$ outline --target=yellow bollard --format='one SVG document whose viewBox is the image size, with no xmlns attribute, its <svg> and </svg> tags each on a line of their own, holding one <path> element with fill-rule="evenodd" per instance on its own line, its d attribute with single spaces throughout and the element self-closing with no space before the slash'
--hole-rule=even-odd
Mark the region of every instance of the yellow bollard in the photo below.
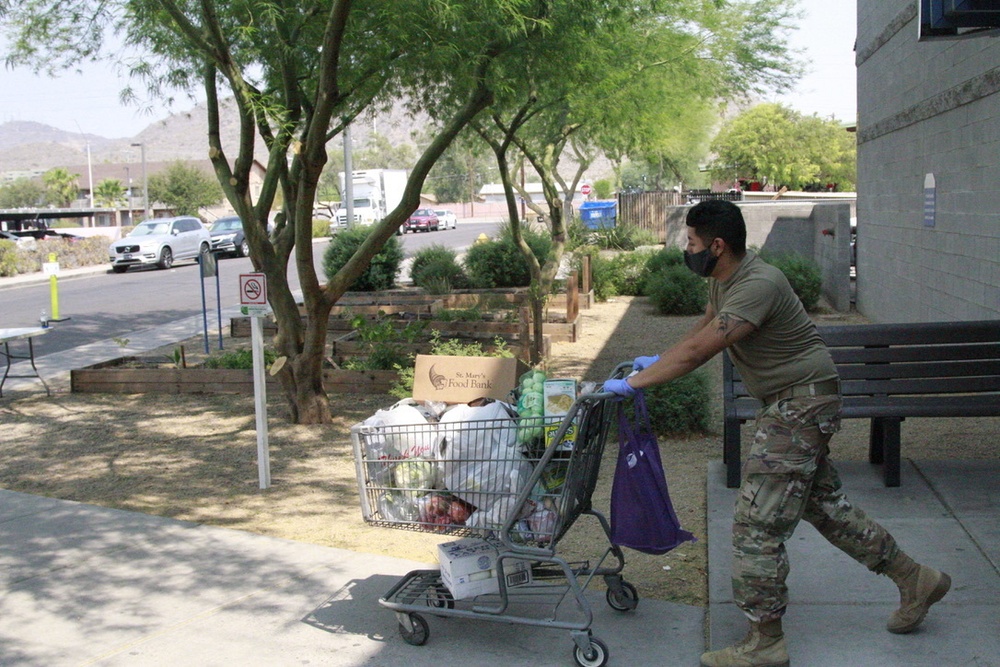
<svg viewBox="0 0 1000 667">
<path fill-rule="evenodd" d="M 50 289 L 51 313 L 51 320 L 59 320 L 59 313 L 58 290 L 57 283 L 58 279 L 56 273 L 58 272 L 53 272 L 50 276 Z M 56 263 L 56 253 L 50 253 L 48 258 L 50 263 Z"/>
</svg>

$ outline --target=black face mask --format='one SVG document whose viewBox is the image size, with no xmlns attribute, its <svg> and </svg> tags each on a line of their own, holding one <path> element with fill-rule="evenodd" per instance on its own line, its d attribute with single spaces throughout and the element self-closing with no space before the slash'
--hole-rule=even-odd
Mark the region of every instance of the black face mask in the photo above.
<svg viewBox="0 0 1000 667">
<path fill-rule="evenodd" d="M 684 257 L 685 263 L 688 268 L 698 275 L 704 277 L 709 277 L 714 270 L 718 261 L 718 257 L 711 254 L 710 250 L 707 248 L 702 251 L 695 253 L 684 251 Z"/>
</svg>

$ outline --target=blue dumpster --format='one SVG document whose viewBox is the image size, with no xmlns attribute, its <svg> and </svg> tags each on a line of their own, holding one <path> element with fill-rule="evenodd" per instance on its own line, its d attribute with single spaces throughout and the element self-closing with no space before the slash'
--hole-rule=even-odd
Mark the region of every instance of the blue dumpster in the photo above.
<svg viewBox="0 0 1000 667">
<path fill-rule="evenodd" d="M 579 213 L 581 220 L 585 226 L 591 229 L 606 228 L 614 227 L 616 224 L 616 201 L 586 201 L 581 204 L 579 208 Z"/>
</svg>

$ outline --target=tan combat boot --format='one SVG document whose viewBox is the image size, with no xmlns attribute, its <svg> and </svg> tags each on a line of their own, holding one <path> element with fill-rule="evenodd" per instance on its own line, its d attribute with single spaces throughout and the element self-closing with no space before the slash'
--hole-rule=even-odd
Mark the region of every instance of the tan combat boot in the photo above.
<svg viewBox="0 0 1000 667">
<path fill-rule="evenodd" d="M 930 606 L 942 599 L 951 587 L 951 579 L 949 575 L 919 564 L 906 555 L 901 553 L 886 569 L 885 574 L 891 578 L 900 590 L 900 608 L 893 612 L 887 624 L 888 632 L 903 634 L 911 632 L 919 626 L 926 616 Z"/>
<path fill-rule="evenodd" d="M 751 623 L 751 627 L 746 637 L 735 645 L 721 650 L 704 653 L 701 657 L 701 667 L 789 667 L 789 660 L 780 619 L 762 623 Z"/>
</svg>

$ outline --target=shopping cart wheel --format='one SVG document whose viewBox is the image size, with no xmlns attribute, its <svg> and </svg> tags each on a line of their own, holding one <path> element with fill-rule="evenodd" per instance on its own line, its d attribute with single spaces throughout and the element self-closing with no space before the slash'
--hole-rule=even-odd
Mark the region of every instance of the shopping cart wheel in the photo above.
<svg viewBox="0 0 1000 667">
<path fill-rule="evenodd" d="M 614 587 L 608 587 L 606 595 L 606 599 L 610 607 L 618 611 L 632 611 L 637 607 L 639 599 L 637 590 L 631 583 L 624 581 L 620 581 L 620 590 L 616 591 Z"/>
<path fill-rule="evenodd" d="M 603 667 L 608 663 L 609 652 L 605 643 L 599 639 L 591 637 L 588 651 L 585 651 L 578 646 L 574 647 L 574 657 L 577 664 L 581 667 Z"/>
<path fill-rule="evenodd" d="M 429 627 L 426 621 L 420 614 L 414 613 L 409 613 L 404 615 L 400 614 L 399 625 L 399 633 L 403 640 L 412 645 L 417 646 L 425 645 L 429 637 Z"/>
<path fill-rule="evenodd" d="M 439 587 L 428 593 L 426 599 L 426 604 L 430 607 L 441 609 L 454 609 L 455 605 L 455 601 L 450 592 L 445 588 Z"/>
</svg>

